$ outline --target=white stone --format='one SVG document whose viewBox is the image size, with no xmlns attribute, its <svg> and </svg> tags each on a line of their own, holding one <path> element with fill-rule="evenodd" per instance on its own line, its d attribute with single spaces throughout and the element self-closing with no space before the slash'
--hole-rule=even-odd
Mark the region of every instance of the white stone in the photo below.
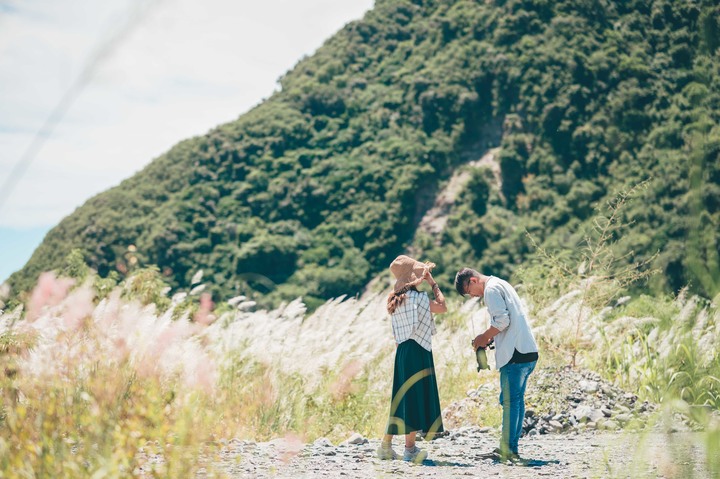
<svg viewBox="0 0 720 479">
<path fill-rule="evenodd" d="M 558 421 L 554 420 L 551 420 L 549 423 L 550 426 L 554 428 L 553 429 L 557 430 L 561 430 L 563 429 L 563 425 Z"/>
<path fill-rule="evenodd" d="M 602 425 L 602 429 L 611 430 L 615 430 L 619 429 L 619 426 L 615 421 L 611 420 L 606 420 Z"/>
<path fill-rule="evenodd" d="M 632 411 L 627 407 L 622 405 L 617 405 L 615 409 L 616 409 L 619 414 L 628 414 Z"/>
<path fill-rule="evenodd" d="M 358 433 L 353 433 L 347 441 L 348 445 L 349 444 L 359 445 L 368 443 L 368 440 Z"/>
<path fill-rule="evenodd" d="M 316 447 L 334 447 L 334 446 L 331 441 L 324 437 L 323 437 L 316 439 L 313 444 Z"/>
<path fill-rule="evenodd" d="M 593 408 L 585 405 L 580 405 L 571 413 L 578 422 L 596 422 L 604 416 L 602 411 Z"/>
<path fill-rule="evenodd" d="M 599 385 L 597 381 L 592 381 L 582 380 L 579 382 L 579 386 L 583 392 L 588 393 L 594 393 L 598 391 L 599 387 Z"/>
<path fill-rule="evenodd" d="M 632 418 L 633 417 L 629 414 L 624 413 L 622 414 L 618 414 L 614 419 L 623 424 L 629 422 Z"/>
</svg>

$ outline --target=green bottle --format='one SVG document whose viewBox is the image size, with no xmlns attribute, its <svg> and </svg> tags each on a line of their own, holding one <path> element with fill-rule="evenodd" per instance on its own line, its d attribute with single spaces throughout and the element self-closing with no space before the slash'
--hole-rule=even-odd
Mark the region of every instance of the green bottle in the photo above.
<svg viewBox="0 0 720 479">
<path fill-rule="evenodd" d="M 476 350 L 477 370 L 478 371 L 485 369 L 490 369 L 485 348 L 480 347 Z"/>
<path fill-rule="evenodd" d="M 490 368 L 487 357 L 486 349 L 494 349 L 494 341 L 491 341 L 485 348 L 481 347 L 477 348 L 476 351 L 477 371 L 484 370 L 489 370 Z"/>
</svg>

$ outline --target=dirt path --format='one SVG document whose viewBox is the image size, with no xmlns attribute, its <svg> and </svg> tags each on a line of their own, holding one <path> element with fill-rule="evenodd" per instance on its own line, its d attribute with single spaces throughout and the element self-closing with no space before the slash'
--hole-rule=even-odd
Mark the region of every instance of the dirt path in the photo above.
<svg viewBox="0 0 720 479">
<path fill-rule="evenodd" d="M 699 435 L 694 433 L 678 433 L 667 435 L 652 433 L 646 435 L 608 432 L 587 432 L 578 434 L 542 435 L 521 439 L 521 456 L 531 460 L 528 466 L 502 464 L 491 459 L 484 459 L 483 455 L 498 445 L 497 431 L 483 432 L 478 428 L 463 428 L 452 432 L 449 436 L 418 444 L 429 452 L 429 459 L 419 466 L 399 460 L 382 462 L 374 457 L 379 440 L 356 444 L 332 445 L 322 438 L 313 444 L 293 445 L 283 440 L 260 443 L 232 440 L 222 451 L 219 469 L 234 478 L 368 478 L 417 477 L 442 479 L 460 477 L 510 477 L 517 479 L 542 477 L 565 478 L 658 478 L 662 477 L 693 478 L 712 478 L 704 465 L 702 449 L 698 447 Z M 395 450 L 402 453 L 397 440 Z"/>
</svg>

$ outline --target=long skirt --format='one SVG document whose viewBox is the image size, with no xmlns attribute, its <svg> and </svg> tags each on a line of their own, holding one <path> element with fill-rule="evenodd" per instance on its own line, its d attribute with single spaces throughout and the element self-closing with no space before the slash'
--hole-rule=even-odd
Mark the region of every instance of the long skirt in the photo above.
<svg viewBox="0 0 720 479">
<path fill-rule="evenodd" d="M 421 430 L 426 432 L 426 438 L 431 439 L 434 434 L 444 431 L 443 426 L 432 352 L 428 351 L 413 340 L 407 340 L 398 345 L 394 365 L 394 376 L 390 414 L 386 434 L 399 435 Z"/>
</svg>

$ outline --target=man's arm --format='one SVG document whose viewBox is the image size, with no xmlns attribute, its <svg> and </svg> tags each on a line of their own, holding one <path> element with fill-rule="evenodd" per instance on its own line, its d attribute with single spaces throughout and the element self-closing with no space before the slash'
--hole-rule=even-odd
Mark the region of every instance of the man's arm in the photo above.
<svg viewBox="0 0 720 479">
<path fill-rule="evenodd" d="M 477 336 L 473 342 L 475 349 L 479 347 L 486 347 L 492 339 L 495 336 L 508 327 L 510 323 L 509 314 L 506 303 L 502 295 L 497 291 L 492 289 L 485 291 L 484 298 L 489 313 L 491 318 L 490 327 L 483 333 Z"/>
</svg>

